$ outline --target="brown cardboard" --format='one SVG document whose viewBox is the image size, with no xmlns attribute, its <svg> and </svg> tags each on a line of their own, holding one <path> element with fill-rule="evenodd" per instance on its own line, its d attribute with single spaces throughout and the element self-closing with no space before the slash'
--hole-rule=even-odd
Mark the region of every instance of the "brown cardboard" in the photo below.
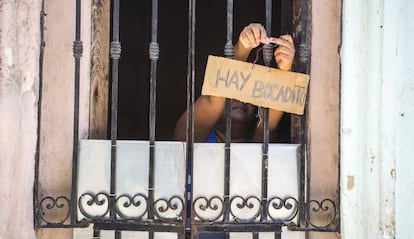
<svg viewBox="0 0 414 239">
<path fill-rule="evenodd" d="M 205 73 L 202 94 L 207 95 L 226 97 L 261 106 L 301 115 L 303 115 L 309 79 L 309 75 L 276 69 L 264 66 L 210 55 L 208 61 Z"/>
</svg>

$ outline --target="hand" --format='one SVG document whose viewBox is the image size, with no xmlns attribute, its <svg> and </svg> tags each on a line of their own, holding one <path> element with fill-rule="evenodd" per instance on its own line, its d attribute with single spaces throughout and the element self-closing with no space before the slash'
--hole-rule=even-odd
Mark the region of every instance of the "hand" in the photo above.
<svg viewBox="0 0 414 239">
<path fill-rule="evenodd" d="M 257 23 L 251 23 L 242 30 L 239 37 L 239 42 L 243 48 L 250 50 L 256 47 L 262 43 L 268 44 L 271 40 L 267 37 L 266 32 L 264 28 L 261 24 Z"/>
<path fill-rule="evenodd" d="M 283 35 L 279 37 L 281 38 L 270 38 L 270 42 L 279 45 L 276 49 L 274 53 L 275 60 L 279 69 L 284 70 L 291 70 L 292 68 L 293 63 L 295 54 L 295 47 L 291 35 Z"/>
</svg>

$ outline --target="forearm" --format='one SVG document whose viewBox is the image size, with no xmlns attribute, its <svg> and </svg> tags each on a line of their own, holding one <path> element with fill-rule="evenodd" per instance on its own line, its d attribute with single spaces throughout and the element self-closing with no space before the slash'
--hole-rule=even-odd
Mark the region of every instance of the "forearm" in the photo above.
<svg viewBox="0 0 414 239">
<path fill-rule="evenodd" d="M 237 60 L 242 61 L 246 61 L 249 55 L 251 50 L 250 48 L 246 48 L 242 46 L 243 45 L 238 42 L 237 42 L 234 49 L 234 59 Z"/>
<path fill-rule="evenodd" d="M 202 95 L 196 100 L 194 107 L 194 142 L 203 142 L 207 139 L 218 120 L 225 107 L 225 98 L 221 97 L 210 96 L 206 96 Z M 188 111 L 186 111 L 180 118 L 177 122 L 175 128 L 173 136 L 175 140 L 184 141 L 186 140 L 187 119 Z"/>
</svg>

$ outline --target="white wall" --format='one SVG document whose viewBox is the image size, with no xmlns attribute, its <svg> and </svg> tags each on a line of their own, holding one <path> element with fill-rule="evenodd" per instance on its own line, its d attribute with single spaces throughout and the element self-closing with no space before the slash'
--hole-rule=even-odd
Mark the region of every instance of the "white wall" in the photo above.
<svg viewBox="0 0 414 239">
<path fill-rule="evenodd" d="M 341 54 L 342 65 L 341 120 L 341 208 L 342 238 L 412 238 L 414 234 L 410 236 L 409 227 L 403 223 L 409 223 L 414 210 L 410 203 L 414 202 L 414 174 L 410 173 L 410 145 L 413 146 L 410 136 L 414 134 L 414 107 L 413 103 L 414 81 L 413 61 L 409 58 L 414 51 L 409 41 L 414 35 L 413 28 L 414 18 L 408 14 L 414 12 L 413 3 L 403 0 L 391 1 L 371 0 L 367 1 L 353 0 L 343 0 L 343 36 Z"/>
<path fill-rule="evenodd" d="M 386 43 L 392 46 L 385 54 L 384 65 L 390 70 L 386 70 L 388 82 L 387 88 L 394 88 L 396 95 L 396 104 L 389 106 L 394 109 L 393 114 L 395 118 L 395 129 L 393 133 L 396 135 L 394 152 L 396 156 L 396 169 L 393 173 L 396 178 L 395 197 L 396 215 L 395 224 L 396 232 L 396 238 L 406 239 L 410 239 L 414 238 L 414 234 L 412 231 L 412 217 L 414 214 L 414 186 L 413 161 L 414 157 L 412 152 L 414 143 L 413 137 L 414 133 L 414 65 L 413 61 L 414 47 L 412 41 L 414 34 L 414 1 L 387 1 L 384 7 L 388 13 L 385 18 L 385 22 L 388 27 Z"/>
<path fill-rule="evenodd" d="M 23 238 L 27 239 L 34 238 L 33 219 L 33 194 L 34 162 L 36 146 L 37 110 L 39 75 L 38 69 L 40 42 L 40 1 L 32 0 L 22 0 L 20 1 L 0 1 L 0 238 L 6 239 Z"/>
</svg>

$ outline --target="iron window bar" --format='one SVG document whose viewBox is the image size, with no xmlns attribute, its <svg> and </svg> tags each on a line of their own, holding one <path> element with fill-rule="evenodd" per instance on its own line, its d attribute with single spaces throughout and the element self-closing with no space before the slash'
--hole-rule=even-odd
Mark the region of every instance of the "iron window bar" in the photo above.
<svg viewBox="0 0 414 239">
<path fill-rule="evenodd" d="M 80 210 L 88 221 L 94 224 L 94 231 L 105 230 L 115 230 L 115 239 L 121 238 L 120 230 L 140 230 L 149 232 L 149 239 L 154 238 L 154 232 L 171 231 L 176 232 L 181 239 L 184 234 L 185 223 L 184 210 L 180 212 L 181 216 L 178 218 L 165 218 L 159 213 L 166 209 L 177 210 L 177 202 L 184 209 L 184 200 L 178 196 L 174 196 L 169 199 L 162 198 L 158 199 L 154 198 L 155 160 L 155 133 L 156 111 L 156 85 L 157 61 L 159 57 L 159 46 L 157 42 L 158 20 L 158 0 L 152 0 L 151 42 L 149 45 L 149 57 L 151 61 L 150 82 L 149 133 L 149 171 L 147 196 L 139 192 L 133 196 L 127 195 L 116 195 L 115 183 L 116 163 L 117 120 L 118 84 L 118 62 L 121 50 L 119 39 L 119 0 L 114 0 L 113 17 L 113 40 L 111 44 L 112 71 L 113 75 L 112 84 L 111 133 L 111 191 L 109 196 L 102 192 L 94 195 L 89 195 L 92 199 L 87 203 L 93 203 L 99 206 L 103 205 L 105 198 L 99 202 L 98 195 L 106 197 L 110 202 L 110 219 L 106 219 L 107 211 L 98 217 L 89 215 L 86 210 Z M 146 206 L 145 211 L 137 217 L 128 217 L 121 212 L 119 205 L 120 199 L 127 199 L 127 203 L 121 206 L 125 208 Z M 166 207 L 156 208 L 155 205 L 160 202 L 164 202 Z M 142 218 L 146 213 L 147 219 Z"/>
<path fill-rule="evenodd" d="M 258 232 L 275 232 L 275 238 L 281 238 L 282 227 L 286 227 L 292 231 L 309 231 L 332 232 L 339 231 L 337 209 L 334 201 L 330 199 L 323 199 L 322 201 L 312 200 L 306 202 L 305 195 L 307 190 L 305 182 L 307 175 L 305 172 L 306 168 L 305 141 L 302 141 L 298 157 L 300 157 L 300 187 L 298 199 L 291 197 L 284 198 L 274 197 L 268 199 L 267 189 L 268 183 L 268 173 L 267 169 L 268 163 L 269 131 L 269 108 L 263 109 L 263 116 L 264 126 L 262 149 L 262 191 L 261 199 L 253 196 L 246 198 L 237 195 L 230 198 L 229 191 L 230 184 L 229 184 L 231 144 L 231 99 L 226 99 L 225 113 L 226 117 L 225 147 L 224 186 L 224 195 L 222 200 L 220 196 L 214 196 L 210 198 L 202 197 L 197 198 L 193 201 L 192 208 L 194 212 L 191 218 L 191 224 L 194 232 L 224 232 L 227 239 L 229 235 L 228 232 L 252 232 L 253 238 L 258 238 Z M 256 200 L 260 202 L 261 206 L 257 215 L 244 221 L 239 221 L 231 222 L 229 217 L 234 214 L 231 209 L 231 204 L 236 198 L 240 198 L 244 201 L 238 205 L 239 208 L 250 207 L 249 200 Z M 224 52 L 226 58 L 233 58 L 233 50 L 231 41 L 232 37 L 233 0 L 227 0 L 227 40 Z M 314 223 L 310 220 L 308 212 L 310 210 L 313 212 L 332 211 L 331 220 L 322 225 Z M 220 213 L 216 215 L 214 219 L 203 218 L 197 211 L 195 203 L 198 199 L 206 202 L 199 209 L 207 208 L 212 209 L 222 208 Z M 286 220 L 279 220 L 273 217 L 269 213 L 271 207 L 278 209 L 284 208 L 289 209 L 294 209 L 292 214 Z M 272 0 L 266 0 L 266 31 L 268 35 L 271 35 Z M 274 49 L 269 45 L 265 45 L 263 53 L 264 62 L 266 66 L 270 66 Z M 297 215 L 299 218 L 299 224 L 291 222 Z M 303 13 L 301 21 L 305 23 L 307 15 Z M 222 202 L 222 207 L 216 207 Z M 194 215 L 197 215 L 198 221 L 195 219 Z M 254 221 L 259 217 L 259 222 Z M 307 4 L 306 0 L 301 4 Z M 301 123 L 305 123 L 304 118 Z M 217 204 L 213 204 L 214 199 Z M 302 40 L 306 40 L 305 36 Z"/>
<path fill-rule="evenodd" d="M 79 93 L 80 71 L 80 62 L 83 52 L 83 43 L 81 40 L 81 0 L 76 0 L 76 5 L 75 24 L 76 28 L 75 33 L 75 39 L 73 43 L 73 54 L 75 62 L 74 75 L 74 104 L 73 127 L 73 138 L 72 161 L 72 182 L 70 198 L 66 196 L 61 196 L 53 197 L 51 196 L 41 197 L 39 190 L 39 174 L 40 152 L 40 142 L 41 108 L 42 98 L 39 98 L 39 120 L 36 158 L 35 163 L 34 201 L 34 221 L 35 219 L 34 225 L 38 228 L 60 228 L 87 227 L 86 223 L 77 222 L 76 212 L 77 204 L 77 175 L 79 135 Z M 41 43 L 40 66 L 43 64 L 44 42 L 44 18 L 45 14 L 44 7 L 44 2 L 42 2 L 41 21 Z M 62 212 L 62 217 L 57 219 L 49 219 L 46 211 L 54 210 L 55 209 Z M 40 95 L 42 95 L 43 86 L 42 81 L 42 69 L 40 69 Z"/>
<path fill-rule="evenodd" d="M 193 200 L 193 185 L 192 181 L 193 177 L 191 173 L 193 165 L 194 139 L 194 119 L 195 89 L 195 42 L 196 20 L 195 16 L 196 8 L 195 6 L 196 2 L 195 0 L 188 0 L 188 44 L 187 67 L 187 88 L 186 92 L 187 96 L 187 111 L 188 109 L 186 127 L 187 125 L 186 142 L 187 146 L 186 157 L 187 161 L 186 168 L 186 174 L 189 178 L 186 179 L 187 185 L 190 191 L 190 194 L 186 193 L 186 203 L 189 203 L 190 205 Z M 185 217 L 187 221 L 187 215 L 190 214 L 190 221 L 195 215 L 192 209 L 189 214 L 187 211 L 187 206 L 186 211 Z M 192 227 L 188 228 L 187 224 L 185 229 L 187 235 L 192 233 Z"/>
<path fill-rule="evenodd" d="M 161 217 L 154 207 L 155 200 L 153 194 L 154 170 L 156 79 L 156 65 L 159 55 L 159 47 L 157 41 L 158 0 L 153 0 L 152 38 L 149 49 L 151 62 L 150 89 L 150 166 L 148 197 L 140 193 L 133 196 L 125 195 L 116 195 L 115 181 L 116 177 L 117 116 L 118 92 L 118 64 L 121 54 L 121 45 L 119 39 L 119 0 L 114 0 L 113 15 L 113 37 L 110 50 L 112 62 L 112 97 L 111 120 L 111 175 L 110 192 L 85 193 L 78 198 L 77 182 L 78 176 L 79 114 L 79 94 L 80 60 L 82 56 L 83 49 L 80 32 L 81 8 L 81 0 L 76 0 L 76 32 L 73 47 L 73 53 L 75 60 L 74 97 L 73 153 L 72 183 L 70 200 L 67 196 L 59 196 L 55 198 L 48 196 L 41 198 L 39 191 L 39 144 L 36 159 L 34 195 L 35 213 L 35 227 L 40 228 L 61 228 L 86 227 L 90 223 L 94 223 L 94 236 L 100 236 L 99 230 L 116 230 L 116 238 L 120 238 L 120 230 L 128 230 L 149 231 L 150 239 L 153 239 L 153 232 L 176 232 L 180 238 L 184 237 L 184 230 L 186 222 L 186 207 L 182 207 L 181 218 L 170 219 Z M 223 201 L 224 207 L 223 215 L 224 221 L 210 220 L 194 220 L 197 215 L 192 198 L 191 223 L 195 234 L 202 231 L 215 232 L 234 232 L 253 232 L 253 238 L 258 238 L 258 232 L 268 231 L 275 232 L 275 238 L 280 237 L 281 228 L 286 226 L 289 230 L 298 231 L 316 231 L 335 232 L 339 231 L 338 210 L 334 201 L 330 199 L 324 199 L 320 201 L 312 200 L 306 201 L 305 195 L 307 191 L 305 148 L 301 144 L 300 185 L 300 194 L 299 199 L 291 198 L 267 198 L 267 156 L 269 141 L 268 122 L 269 114 L 268 109 L 264 109 L 264 140 L 262 148 L 262 198 L 245 198 L 242 206 L 248 206 L 248 200 L 259 200 L 261 204 L 260 215 L 260 222 L 255 222 L 253 217 L 251 220 L 230 222 L 230 215 L 235 215 L 231 210 L 230 205 L 237 196 L 230 198 L 229 193 L 229 182 L 231 135 L 230 99 L 226 99 L 225 181 L 225 193 Z M 194 130 L 194 101 L 195 69 L 195 8 L 196 0 L 189 0 L 189 28 L 187 84 L 187 106 L 189 110 L 187 121 L 187 158 L 190 162 L 193 158 Z M 140 217 L 136 218 L 129 218 L 122 215 L 117 207 L 118 200 L 122 197 L 127 197 L 132 206 L 137 206 L 138 202 L 134 200 L 135 196 L 140 196 L 142 200 L 146 201 L 149 207 L 146 211 L 149 220 L 144 220 Z M 227 38 L 224 53 L 227 58 L 233 58 L 234 52 L 232 41 L 233 9 L 233 0 L 227 0 Z M 89 196 L 88 203 L 102 206 L 104 202 L 109 202 L 108 209 L 101 215 L 95 216 L 89 215 L 78 203 L 85 196 Z M 268 220 L 269 214 L 269 207 L 293 207 L 298 205 L 288 220 Z M 333 212 L 330 221 L 323 225 L 311 222 L 309 212 L 329 211 Z M 53 209 L 66 210 L 61 220 L 50 221 L 46 216 L 46 211 Z M 271 22 L 271 0 L 266 0 L 266 31 L 270 36 Z M 270 64 L 272 49 L 264 50 L 265 65 Z M 289 221 L 298 215 L 300 219 L 298 225 Z M 175 207 L 170 200 L 160 199 L 167 201 L 167 209 Z M 85 218 L 79 221 L 77 217 L 78 209 Z M 177 198 L 183 206 L 187 196 L 183 199 Z M 306 14 L 302 14 L 302 21 L 307 22 Z M 306 5 L 308 1 L 304 0 L 302 4 Z M 303 42 L 307 37 L 302 37 Z M 109 219 L 104 218 L 109 214 Z"/>
</svg>

